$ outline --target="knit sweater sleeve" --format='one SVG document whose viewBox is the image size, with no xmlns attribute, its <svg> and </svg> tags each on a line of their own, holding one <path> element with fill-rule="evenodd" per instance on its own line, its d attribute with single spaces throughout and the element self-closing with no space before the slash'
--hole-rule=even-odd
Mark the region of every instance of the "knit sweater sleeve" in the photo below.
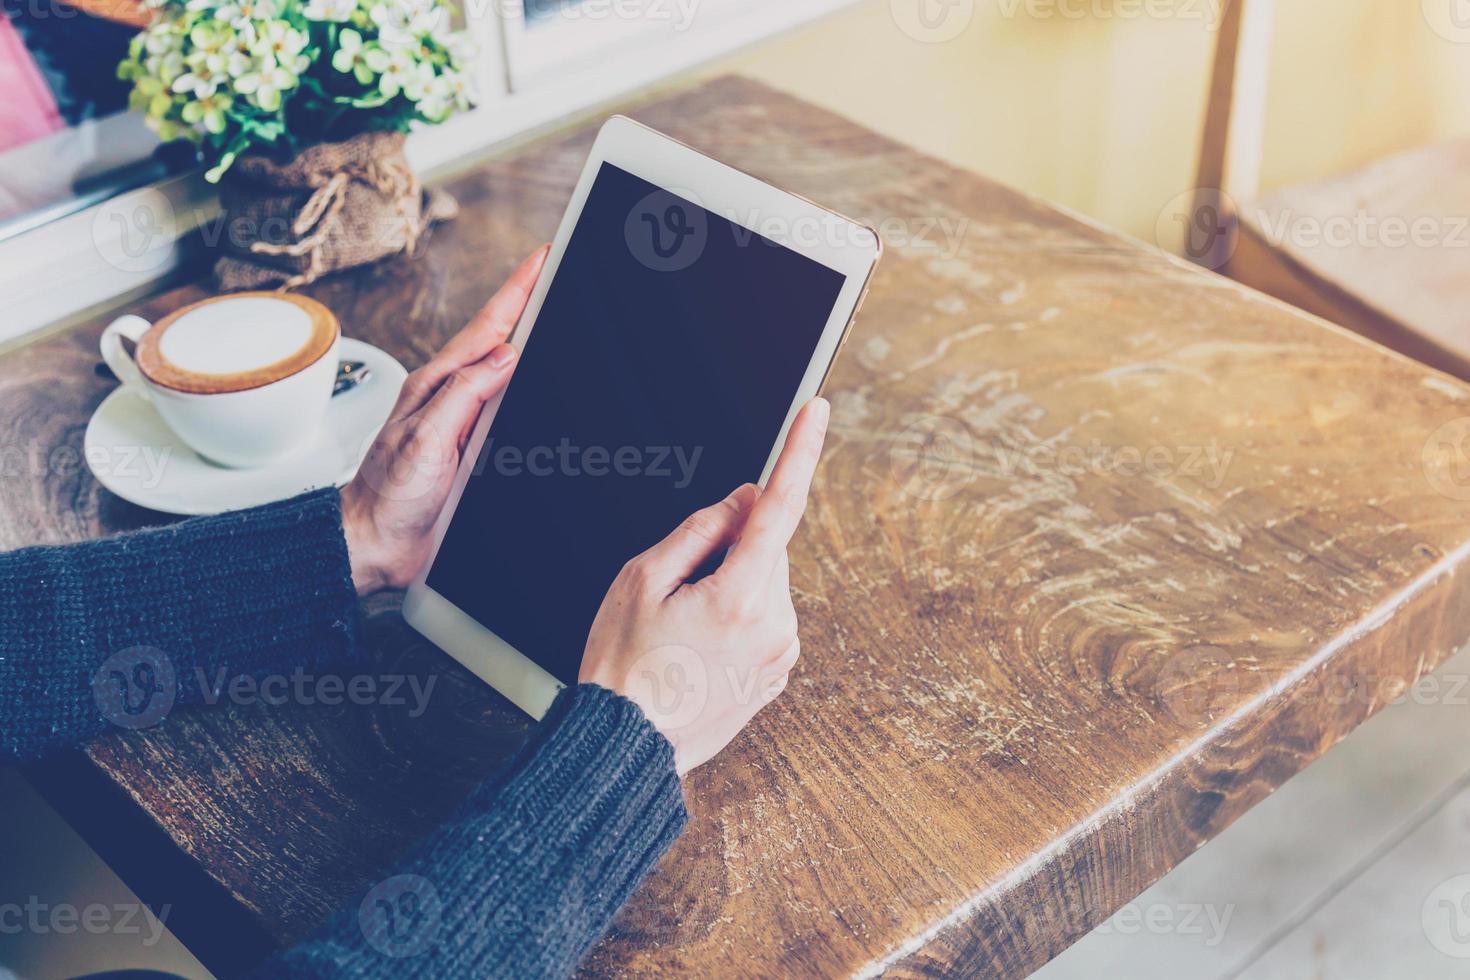
<svg viewBox="0 0 1470 980">
<path fill-rule="evenodd" d="M 472 793 L 455 817 L 412 851 L 398 866 L 301 943 L 280 953 L 257 972 L 260 978 L 479 977 L 535 978 L 567 976 L 606 929 L 618 909 L 680 833 L 687 819 L 671 746 L 633 703 L 598 686 L 586 684 L 564 690 L 520 752 L 499 774 Z"/>
<path fill-rule="evenodd" d="M 336 490 L 323 490 L 255 509 L 187 520 L 174 525 L 64 546 L 34 547 L 0 555 L 0 761 L 30 759 L 116 728 L 143 728 L 162 723 L 175 707 L 206 700 L 221 681 L 309 667 L 344 657 L 352 648 L 356 601 Z"/>
</svg>

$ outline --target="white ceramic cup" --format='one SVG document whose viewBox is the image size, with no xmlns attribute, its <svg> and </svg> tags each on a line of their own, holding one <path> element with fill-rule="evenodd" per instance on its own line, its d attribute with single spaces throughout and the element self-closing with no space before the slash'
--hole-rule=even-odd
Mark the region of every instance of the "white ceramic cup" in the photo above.
<svg viewBox="0 0 1470 980">
<path fill-rule="evenodd" d="M 262 466 L 301 450 L 315 434 L 330 400 L 338 366 L 339 331 L 336 319 L 321 303 L 294 294 L 242 293 L 211 298 L 178 310 L 153 324 L 135 315 L 125 315 L 105 327 L 100 343 L 103 359 L 123 384 L 148 399 L 178 436 L 203 457 L 224 466 L 242 468 Z M 131 357 L 122 345 L 124 337 L 138 345 Z"/>
</svg>

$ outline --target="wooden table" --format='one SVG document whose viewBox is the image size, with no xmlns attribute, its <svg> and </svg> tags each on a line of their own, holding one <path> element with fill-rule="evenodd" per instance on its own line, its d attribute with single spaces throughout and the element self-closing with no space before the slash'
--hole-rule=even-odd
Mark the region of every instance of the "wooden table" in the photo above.
<svg viewBox="0 0 1470 980">
<path fill-rule="evenodd" d="M 890 246 L 863 314 L 830 380 L 834 429 L 792 562 L 805 654 L 788 693 L 717 759 L 687 780 L 691 826 L 584 966 L 587 974 L 1024 974 L 1057 953 L 1291 777 L 1470 635 L 1470 487 L 1461 468 L 1470 389 L 1283 306 L 749 81 L 726 78 L 632 113 L 652 126 L 880 227 Z M 430 709 L 233 706 L 174 713 L 158 730 L 110 737 L 32 774 L 146 899 L 176 903 L 170 925 L 226 973 L 352 901 L 507 754 L 526 726 L 512 708 L 402 626 L 391 599 L 372 603 L 365 672 L 412 672 L 440 679 Z M 395 261 L 311 287 L 356 334 L 416 365 L 460 324 L 523 255 L 551 234 L 593 136 L 590 126 L 452 180 L 465 213 L 433 236 L 419 261 Z M 92 374 L 100 322 L 0 358 L 0 427 L 28 463 L 5 470 L 0 547 L 71 540 L 163 520 L 110 497 L 75 462 L 86 418 L 110 387 Z M 155 315 L 202 293 L 190 286 L 140 304 Z"/>
</svg>

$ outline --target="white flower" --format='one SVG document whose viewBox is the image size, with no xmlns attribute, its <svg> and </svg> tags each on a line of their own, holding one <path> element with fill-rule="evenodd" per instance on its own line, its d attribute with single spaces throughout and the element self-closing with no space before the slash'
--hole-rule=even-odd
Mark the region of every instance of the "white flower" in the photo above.
<svg viewBox="0 0 1470 980">
<path fill-rule="evenodd" d="M 303 11 L 304 16 L 309 20 L 324 22 L 344 22 L 350 19 L 357 8 L 357 0 L 308 0 Z"/>
<path fill-rule="evenodd" d="M 246 22 L 244 26 L 237 28 L 229 48 L 227 63 L 230 74 L 237 77 L 245 72 L 259 60 L 253 50 L 259 39 L 259 35 L 253 22 Z"/>
<path fill-rule="evenodd" d="M 259 63 L 248 51 L 234 50 L 226 58 L 226 71 L 231 78 L 239 78 L 256 70 Z"/>
<path fill-rule="evenodd" d="M 360 84 L 367 85 L 373 81 L 374 72 L 368 62 L 367 53 L 377 48 L 375 44 L 365 45 L 360 33 L 350 28 L 344 28 L 338 34 L 338 50 L 332 54 L 331 63 L 336 70 L 345 74 L 352 74 Z"/>
<path fill-rule="evenodd" d="M 188 58 L 192 64 L 199 56 L 222 53 L 232 44 L 234 37 L 233 32 L 226 27 L 216 23 L 200 24 L 190 31 L 188 37 L 193 49 Z"/>
<path fill-rule="evenodd" d="M 417 102 L 423 99 L 428 93 L 435 82 L 436 78 L 433 66 L 419 62 L 403 80 L 402 85 L 404 95 L 411 100 Z"/>
<path fill-rule="evenodd" d="M 474 83 L 474 76 L 468 72 L 455 72 L 445 76 L 445 82 L 453 98 L 455 107 L 460 110 L 467 110 L 479 99 Z"/>
<path fill-rule="evenodd" d="M 420 108 L 426 117 L 436 121 L 442 120 L 454 109 L 467 109 L 475 100 L 471 76 L 467 73 L 455 72 L 447 72 L 436 79 L 425 99 L 420 101 Z"/>
<path fill-rule="evenodd" d="M 300 74 L 310 65 L 310 59 L 301 53 L 309 42 L 309 37 L 304 31 L 296 30 L 283 21 L 271 21 L 263 26 L 258 39 L 251 47 L 252 53 L 258 58 L 272 61 L 278 66 L 294 74 Z"/>
<path fill-rule="evenodd" d="M 225 60 L 222 55 L 201 52 L 190 55 L 186 60 L 189 69 L 173 80 L 171 87 L 174 92 L 189 95 L 197 99 L 204 99 L 215 94 L 220 84 L 225 81 Z"/>
<path fill-rule="evenodd" d="M 417 107 L 422 115 L 431 122 L 443 122 L 453 111 L 467 109 L 476 100 L 471 76 L 467 73 L 449 71 L 432 79 L 427 85 L 421 97 L 417 98 Z"/>
<path fill-rule="evenodd" d="M 380 74 L 378 85 L 381 92 L 390 99 L 410 85 L 418 87 L 421 83 L 417 76 L 420 66 L 411 51 L 405 48 L 397 48 L 390 51 L 378 48 L 366 52 L 365 59 L 368 67 Z"/>
<path fill-rule="evenodd" d="M 143 62 L 143 66 L 147 74 L 158 78 L 166 84 L 171 86 L 172 82 L 185 72 L 186 68 L 184 56 L 180 48 L 176 47 L 147 57 Z"/>
<path fill-rule="evenodd" d="M 276 3 L 272 0 L 235 0 L 217 8 L 215 12 L 215 18 L 238 28 L 247 28 L 252 20 L 269 20 L 276 16 Z"/>
<path fill-rule="evenodd" d="M 282 101 L 282 92 L 296 87 L 298 80 L 295 74 L 281 67 L 270 65 L 263 65 L 259 70 L 242 76 L 235 80 L 234 87 L 236 92 L 246 96 L 263 110 L 273 112 L 280 108 Z"/>
<path fill-rule="evenodd" d="M 452 95 L 445 83 L 447 79 L 441 77 L 429 86 L 428 90 L 418 102 L 418 108 L 421 114 L 427 119 L 434 122 L 439 122 L 446 118 L 451 110 L 453 103 Z"/>
<path fill-rule="evenodd" d="M 183 43 L 183 37 L 174 31 L 166 24 L 161 24 L 148 30 L 144 36 L 144 48 L 147 53 L 154 56 L 159 56 L 181 50 Z"/>
<path fill-rule="evenodd" d="M 418 100 L 417 107 L 422 115 L 431 122 L 441 122 L 449 116 L 456 106 L 456 92 L 454 86 L 454 79 L 452 75 L 437 76 L 428 87 L 422 98 Z"/>
<path fill-rule="evenodd" d="M 187 103 L 183 108 L 181 113 L 184 121 L 193 124 L 201 124 L 206 131 L 213 134 L 219 134 L 224 131 L 226 124 L 225 110 L 231 105 L 232 99 L 227 93 L 216 93 L 205 98 Z"/>
<path fill-rule="evenodd" d="M 186 71 L 184 57 L 179 51 L 173 51 L 159 58 L 150 58 L 145 63 L 145 68 L 149 74 L 156 77 L 165 84 L 169 86 Z"/>
<path fill-rule="evenodd" d="M 385 47 L 390 48 L 415 44 L 421 36 L 430 34 L 448 22 L 448 11 L 431 0 L 384 0 L 369 10 L 369 16 L 377 27 L 379 42 Z"/>
</svg>

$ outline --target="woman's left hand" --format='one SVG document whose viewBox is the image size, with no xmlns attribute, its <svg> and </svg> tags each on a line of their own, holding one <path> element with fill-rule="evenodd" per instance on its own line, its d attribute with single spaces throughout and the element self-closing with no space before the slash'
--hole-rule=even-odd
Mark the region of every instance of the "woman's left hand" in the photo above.
<svg viewBox="0 0 1470 980">
<path fill-rule="evenodd" d="M 342 490 L 341 501 L 344 528 L 354 582 L 360 595 L 384 588 L 403 588 L 413 581 L 429 557 L 431 531 L 445 503 L 467 440 L 484 404 L 504 388 L 514 368 L 517 350 L 505 342 L 525 307 L 549 251 L 548 244 L 527 258 L 472 320 L 427 363 L 407 376 L 390 418 L 376 438 L 355 478 Z"/>
</svg>

